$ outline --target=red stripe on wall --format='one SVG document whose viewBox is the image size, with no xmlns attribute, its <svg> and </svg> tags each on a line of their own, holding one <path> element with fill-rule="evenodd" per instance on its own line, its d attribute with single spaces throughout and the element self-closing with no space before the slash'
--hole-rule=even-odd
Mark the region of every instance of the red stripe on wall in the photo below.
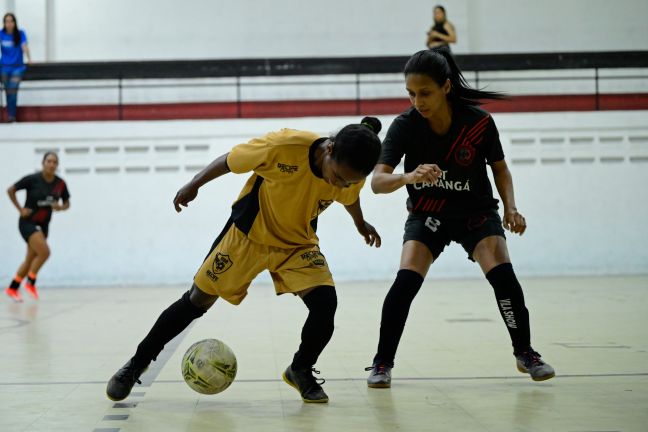
<svg viewBox="0 0 648 432">
<path fill-rule="evenodd" d="M 493 112 L 525 112 L 578 111 L 593 111 L 597 109 L 597 104 L 599 110 L 639 110 L 648 109 L 648 94 L 607 94 L 599 95 L 598 102 L 595 95 L 546 95 L 518 96 L 514 97 L 509 100 L 499 101 L 490 101 L 482 106 L 488 111 Z"/>
<path fill-rule="evenodd" d="M 24 106 L 19 108 L 18 117 L 19 121 L 43 122 L 68 121 L 136 120 L 202 119 L 237 118 L 269 118 L 319 116 L 377 115 L 383 114 L 394 115 L 400 113 L 410 106 L 408 99 L 377 99 L 356 101 L 352 100 L 286 101 L 229 102 L 154 104 L 123 105 L 121 109 L 114 105 L 39 106 Z M 540 112 L 563 111 L 593 111 L 597 109 L 604 110 L 648 110 L 648 94 L 605 94 L 599 96 L 598 101 L 594 95 L 564 95 L 514 96 L 507 100 L 490 101 L 483 105 L 486 110 L 492 112 Z M 6 113 L 2 112 L 2 120 L 6 119 Z"/>
</svg>

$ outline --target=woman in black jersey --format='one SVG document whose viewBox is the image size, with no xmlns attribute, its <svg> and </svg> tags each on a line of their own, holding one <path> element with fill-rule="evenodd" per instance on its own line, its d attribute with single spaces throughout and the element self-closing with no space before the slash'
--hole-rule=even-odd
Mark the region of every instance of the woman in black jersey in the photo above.
<svg viewBox="0 0 648 432">
<path fill-rule="evenodd" d="M 494 291 L 500 311 L 510 335 L 518 369 L 538 381 L 553 378 L 554 370 L 531 348 L 529 318 L 522 291 L 510 261 L 502 225 L 512 233 L 523 235 L 526 229 L 526 220 L 516 209 L 511 174 L 505 161 L 497 129 L 490 114 L 477 107 L 481 99 L 500 99 L 501 95 L 469 88 L 448 50 L 421 50 L 409 59 L 404 70 L 406 85 L 412 106 L 393 121 L 384 141 L 381 157 L 374 171 L 371 185 L 374 193 L 390 193 L 406 185 L 409 197 L 407 203 L 409 214 L 406 222 L 399 272 L 383 304 L 378 348 L 368 380 L 369 387 L 390 387 L 395 355 L 413 299 L 419 290 L 431 264 L 452 241 L 460 243 L 468 254 L 468 258 L 478 263 Z M 498 201 L 494 199 L 486 168 L 489 164 L 504 208 L 504 224 L 497 213 Z M 392 173 L 404 155 L 404 174 Z"/>
<path fill-rule="evenodd" d="M 57 153 L 48 152 L 43 156 L 42 171 L 24 177 L 8 188 L 7 192 L 12 202 L 20 214 L 19 223 L 19 230 L 23 238 L 27 243 L 27 254 L 10 285 L 5 291 L 8 296 L 18 303 L 23 300 L 18 290 L 23 279 L 27 275 L 26 290 L 33 298 L 38 299 L 38 292 L 36 288 L 36 280 L 38 272 L 50 255 L 50 250 L 47 243 L 48 227 L 52 212 L 65 210 L 69 208 L 69 193 L 65 181 L 55 174 L 59 163 Z M 20 205 L 16 196 L 16 191 L 26 189 L 26 198 L 24 206 Z"/>
<path fill-rule="evenodd" d="M 433 11 L 434 26 L 427 32 L 427 39 L 426 44 L 429 49 L 432 49 L 444 47 L 450 51 L 450 43 L 456 43 L 457 40 L 455 28 L 451 22 L 447 20 L 446 12 L 444 7 L 440 5 L 436 5 Z"/>
</svg>

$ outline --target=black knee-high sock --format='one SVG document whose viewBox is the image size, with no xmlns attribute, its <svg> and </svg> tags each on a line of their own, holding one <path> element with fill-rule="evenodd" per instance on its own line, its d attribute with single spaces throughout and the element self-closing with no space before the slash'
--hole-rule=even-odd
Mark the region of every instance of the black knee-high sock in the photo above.
<svg viewBox="0 0 648 432">
<path fill-rule="evenodd" d="M 523 292 L 510 263 L 505 263 L 497 266 L 490 270 L 486 275 L 486 277 L 493 288 L 500 312 L 511 338 L 515 354 L 523 352 L 530 348 L 530 333 L 529 314 L 525 304 Z"/>
<path fill-rule="evenodd" d="M 295 354 L 291 366 L 294 369 L 301 369 L 310 368 L 316 363 L 318 358 L 332 337 L 334 330 L 334 318 L 337 306 L 337 299 L 335 288 L 331 286 L 320 286 L 313 290 L 302 299 L 309 309 L 309 313 L 302 330 L 301 337 L 301 342 L 298 350 Z"/>
<path fill-rule="evenodd" d="M 187 291 L 180 299 L 168 307 L 159 317 L 148 334 L 139 344 L 134 358 L 136 366 L 142 368 L 147 366 L 151 361 L 155 360 L 166 344 L 174 338 L 186 328 L 193 320 L 202 316 L 206 311 L 193 305 L 190 300 L 190 291 Z"/>
<path fill-rule="evenodd" d="M 398 272 L 397 276 L 384 301 L 382 312 L 380 331 L 380 336 L 377 353 L 374 359 L 374 363 L 385 363 L 393 365 L 397 348 L 402 335 L 412 301 L 418 292 L 423 282 L 424 278 L 418 273 L 411 270 L 402 269 Z"/>
</svg>

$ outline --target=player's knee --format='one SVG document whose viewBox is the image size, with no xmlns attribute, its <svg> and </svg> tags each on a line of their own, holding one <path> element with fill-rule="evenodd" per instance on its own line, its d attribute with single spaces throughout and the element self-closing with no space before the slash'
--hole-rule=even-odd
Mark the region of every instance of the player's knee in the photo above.
<svg viewBox="0 0 648 432">
<path fill-rule="evenodd" d="M 193 283 L 192 287 L 183 297 L 195 307 L 200 309 L 206 311 L 214 304 L 218 297 L 218 296 L 209 294 L 201 290 Z"/>
<path fill-rule="evenodd" d="M 501 236 L 493 235 L 483 239 L 476 244 L 472 253 L 473 258 L 478 262 L 479 262 L 482 267 L 491 268 L 502 263 L 508 262 L 510 261 L 507 247 L 505 239 Z"/>
<path fill-rule="evenodd" d="M 43 260 L 44 260 L 48 259 L 51 253 L 50 248 L 47 246 L 43 246 L 38 252 L 38 257 L 39 257 Z"/>
</svg>

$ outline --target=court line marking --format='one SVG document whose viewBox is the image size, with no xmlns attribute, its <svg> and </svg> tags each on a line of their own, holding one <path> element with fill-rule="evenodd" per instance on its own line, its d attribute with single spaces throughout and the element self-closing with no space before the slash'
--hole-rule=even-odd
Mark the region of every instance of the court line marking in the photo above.
<svg viewBox="0 0 648 432">
<path fill-rule="evenodd" d="M 404 377 L 392 378 L 393 381 L 450 381 L 473 380 L 508 380 L 529 379 L 529 375 L 521 374 L 518 376 L 477 376 L 455 377 Z M 27 386 L 50 385 L 87 385 L 106 384 L 106 381 L 61 381 L 57 382 L 0 382 L 0 386 Z M 556 378 L 596 378 L 619 377 L 648 377 L 648 372 L 644 373 L 613 373 L 591 374 L 564 374 L 556 375 Z M 241 383 L 259 383 L 284 382 L 281 378 L 271 379 L 236 379 L 235 381 Z M 326 378 L 326 382 L 364 381 L 367 379 L 363 377 L 361 378 Z M 154 383 L 183 383 L 185 380 L 158 380 Z"/>
<path fill-rule="evenodd" d="M 135 390 L 142 387 L 150 387 L 162 370 L 166 365 L 168 361 L 175 352 L 193 326 L 196 320 L 194 320 L 179 334 L 170 342 L 166 344 L 164 348 L 157 357 L 156 361 L 152 362 L 148 369 L 140 378 L 141 384 L 136 386 L 132 388 Z"/>
<path fill-rule="evenodd" d="M 129 416 L 128 414 L 112 414 L 110 415 L 105 415 L 103 419 L 103 421 L 117 421 L 126 420 L 130 417 Z"/>
<path fill-rule="evenodd" d="M 173 339 L 167 343 L 163 349 L 158 355 L 156 361 L 152 362 L 148 369 L 144 373 L 140 379 L 139 388 L 150 387 L 161 371 L 166 365 L 168 361 L 175 352 L 195 323 L 195 319 L 180 333 Z M 112 405 L 110 409 L 135 409 L 138 405 L 140 401 L 117 402 Z M 117 419 L 122 420 L 127 420 L 130 415 L 126 415 L 119 419 L 119 415 L 105 415 L 101 421 L 108 421 Z M 105 429 L 106 432 L 120 432 L 120 428 Z M 144 397 L 146 392 L 135 392 L 140 393 L 140 397 Z M 101 431 L 103 429 L 94 429 L 93 432 Z"/>
</svg>

